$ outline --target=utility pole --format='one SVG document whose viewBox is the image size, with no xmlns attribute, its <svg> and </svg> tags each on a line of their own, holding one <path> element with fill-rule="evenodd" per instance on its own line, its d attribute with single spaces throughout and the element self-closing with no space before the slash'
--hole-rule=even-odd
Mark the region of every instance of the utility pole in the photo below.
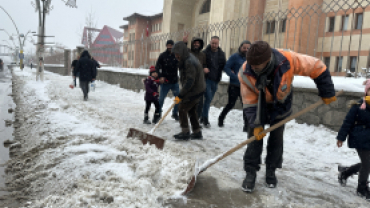
<svg viewBox="0 0 370 208">
<path fill-rule="evenodd" d="M 45 41 L 45 20 L 46 14 L 48 14 L 53 8 L 51 5 L 51 0 L 35 0 L 35 2 L 34 6 L 38 12 L 39 18 L 39 24 L 38 28 L 36 53 L 38 57 L 38 64 L 36 72 L 36 78 L 37 82 L 39 80 L 43 81 L 44 79 L 44 63 Z M 64 0 L 67 6 L 77 8 L 76 3 L 77 0 Z"/>
</svg>

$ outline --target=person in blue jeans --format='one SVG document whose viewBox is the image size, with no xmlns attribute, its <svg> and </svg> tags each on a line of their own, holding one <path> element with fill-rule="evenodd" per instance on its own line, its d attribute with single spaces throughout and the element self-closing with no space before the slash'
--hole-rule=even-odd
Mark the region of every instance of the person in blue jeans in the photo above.
<svg viewBox="0 0 370 208">
<path fill-rule="evenodd" d="M 226 59 L 225 54 L 219 46 L 219 37 L 213 36 L 211 39 L 210 43 L 204 51 L 203 51 L 206 55 L 206 64 L 207 68 L 204 68 L 204 72 L 206 75 L 206 85 L 205 98 L 203 108 L 202 117 L 200 121 L 206 128 L 210 128 L 209 117 L 209 112 L 211 103 L 216 92 L 218 88 L 218 84 L 220 81 L 222 76 L 222 72 L 226 63 Z"/>
<path fill-rule="evenodd" d="M 231 55 L 226 64 L 224 68 L 225 73 L 230 77 L 230 80 L 228 90 L 228 102 L 220 114 L 218 120 L 218 126 L 220 127 L 224 127 L 224 120 L 227 115 L 234 107 L 238 98 L 242 101 L 240 90 L 240 84 L 238 76 L 239 70 L 246 60 L 246 55 L 251 43 L 251 42 L 246 40 L 241 43 L 237 53 L 235 53 Z M 248 120 L 247 122 L 244 116 L 244 123 L 243 132 L 248 132 Z"/>
<path fill-rule="evenodd" d="M 164 101 L 170 89 L 175 97 L 179 95 L 178 71 L 178 62 L 174 54 L 170 53 L 174 44 L 174 41 L 168 40 L 166 44 L 167 48 L 165 52 L 161 53 L 158 59 L 155 67 L 158 74 L 161 85 L 160 86 L 159 100 L 160 110 L 160 117 L 161 117 Z M 174 108 L 172 112 L 172 118 L 177 121 L 179 120 L 178 111 L 178 103 Z"/>
</svg>

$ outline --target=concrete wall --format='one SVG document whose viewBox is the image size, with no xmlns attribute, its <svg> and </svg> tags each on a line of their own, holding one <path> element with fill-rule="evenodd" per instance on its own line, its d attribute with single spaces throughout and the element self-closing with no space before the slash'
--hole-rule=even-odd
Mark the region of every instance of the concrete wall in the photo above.
<svg viewBox="0 0 370 208">
<path fill-rule="evenodd" d="M 301 118 L 296 119 L 298 123 L 305 123 L 315 125 L 319 125 L 321 124 L 329 128 L 338 131 L 348 111 L 347 105 L 350 100 L 359 100 L 363 93 L 344 92 L 344 96 L 338 97 L 338 101 L 329 105 L 323 105 L 300 117 Z M 115 85 L 119 84 L 121 88 L 123 88 L 137 92 L 144 89 L 142 79 L 146 78 L 146 75 L 142 75 L 120 72 L 114 72 L 102 70 L 99 71 L 97 79 Z M 312 89 L 294 88 L 293 105 L 293 112 L 295 113 L 320 100 L 320 98 L 316 89 Z M 219 108 L 226 106 L 228 99 L 227 91 L 228 87 L 228 82 L 220 82 L 216 93 L 212 103 L 213 106 Z M 62 67 L 54 67 L 46 66 L 45 70 L 60 74 L 62 74 L 66 70 Z M 242 109 L 242 105 L 241 102 L 237 102 L 235 108 L 238 109 Z M 170 92 L 168 96 L 173 96 Z"/>
</svg>

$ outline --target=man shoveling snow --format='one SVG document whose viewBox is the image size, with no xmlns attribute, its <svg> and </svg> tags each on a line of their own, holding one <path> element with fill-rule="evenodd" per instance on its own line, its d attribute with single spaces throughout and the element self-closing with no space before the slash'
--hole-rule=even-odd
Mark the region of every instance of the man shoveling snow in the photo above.
<svg viewBox="0 0 370 208">
<path fill-rule="evenodd" d="M 244 169 L 246 172 L 246 177 L 242 185 L 242 190 L 248 192 L 254 191 L 257 172 L 260 168 L 263 145 L 263 137 L 267 134 L 260 134 L 264 129 L 265 125 L 273 125 L 285 119 L 292 113 L 293 81 L 294 75 L 308 76 L 312 78 L 316 84 L 319 91 L 319 95 L 327 105 L 336 100 L 334 86 L 330 73 L 323 62 L 316 58 L 301 54 L 289 51 L 277 49 L 271 49 L 268 43 L 263 41 L 256 41 L 251 46 L 247 53 L 247 62 L 243 64 L 243 69 L 239 73 L 239 78 L 241 85 L 241 93 L 243 101 L 243 110 L 250 127 L 248 134 L 249 136 L 254 135 L 257 140 L 249 144 L 244 155 Z M 283 156 L 283 148 L 284 126 L 282 126 L 271 132 L 268 140 L 266 162 L 266 185 L 271 188 L 275 188 L 278 182 L 275 173 L 276 168 L 282 168 Z"/>
</svg>

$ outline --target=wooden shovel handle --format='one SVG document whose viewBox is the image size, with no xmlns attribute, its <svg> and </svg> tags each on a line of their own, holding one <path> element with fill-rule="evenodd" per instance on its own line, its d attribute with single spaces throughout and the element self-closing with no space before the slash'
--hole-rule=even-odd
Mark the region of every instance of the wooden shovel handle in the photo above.
<svg viewBox="0 0 370 208">
<path fill-rule="evenodd" d="M 156 132 L 155 131 L 158 127 L 163 121 L 169 113 L 174 107 L 176 105 L 175 101 L 163 116 L 160 120 L 150 132 L 152 133 Z"/>
<path fill-rule="evenodd" d="M 290 116 L 283 120 L 275 124 L 262 132 L 260 133 L 268 133 L 280 127 L 290 121 L 308 112 L 313 109 L 314 109 L 323 104 L 324 104 L 323 100 L 320 99 L 320 100 L 306 108 L 295 114 Z M 207 168 L 211 167 L 213 165 L 219 161 L 230 155 L 244 146 L 254 141 L 255 140 L 255 136 L 252 136 L 247 140 L 239 144 L 233 148 L 223 154 L 222 157 L 218 158 L 215 162 L 211 163 Z M 343 94 L 343 90 L 340 91 L 336 93 L 336 97 L 337 97 Z"/>
</svg>

